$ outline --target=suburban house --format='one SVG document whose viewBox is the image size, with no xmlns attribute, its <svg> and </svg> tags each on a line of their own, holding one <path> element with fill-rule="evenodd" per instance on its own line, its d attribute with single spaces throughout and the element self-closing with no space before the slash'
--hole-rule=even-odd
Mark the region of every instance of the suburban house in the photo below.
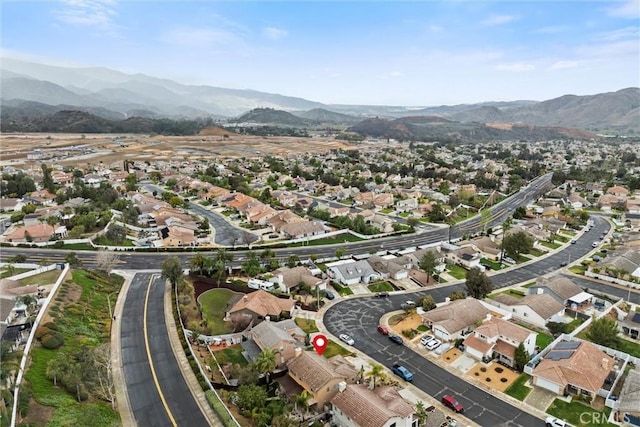
<svg viewBox="0 0 640 427">
<path fill-rule="evenodd" d="M 278 285 L 281 291 L 288 293 L 294 288 L 298 287 L 301 284 L 307 285 L 315 291 L 316 289 L 321 290 L 326 289 L 326 280 L 315 276 L 309 268 L 305 266 L 297 266 L 299 267 L 289 268 L 285 267 L 277 269 L 272 273 L 273 277 L 268 280 Z"/>
<path fill-rule="evenodd" d="M 345 260 L 326 264 L 328 268 L 327 273 L 330 277 L 344 285 L 351 285 L 359 283 L 367 283 L 380 278 L 379 274 L 373 270 L 369 263 L 365 260 L 356 261 L 350 260 Z"/>
<path fill-rule="evenodd" d="M 492 238 L 485 236 L 472 240 L 468 242 L 474 249 L 480 252 L 482 256 L 488 259 L 495 261 L 499 261 L 501 250 L 499 246 Z M 459 245 L 464 246 L 466 242 L 460 242 Z"/>
<path fill-rule="evenodd" d="M 290 360 L 296 357 L 296 352 L 304 350 L 304 334 L 301 342 L 284 329 L 277 326 L 278 322 L 264 321 L 252 328 L 251 332 L 253 340 L 262 351 L 268 348 L 272 350 L 276 353 L 276 360 L 278 367 L 282 367 Z"/>
<path fill-rule="evenodd" d="M 28 195 L 24 195 L 24 200 L 29 203 L 42 206 L 47 206 L 51 205 L 55 202 L 56 196 L 45 189 L 32 192 Z"/>
<path fill-rule="evenodd" d="M 491 298 L 486 300 L 488 303 L 511 313 L 512 317 L 520 321 L 543 328 L 550 321 L 555 321 L 563 316 L 565 307 L 551 296 L 548 294 L 541 294 L 527 295 L 522 298 L 517 298 L 513 296 L 505 294 L 498 294 Z"/>
<path fill-rule="evenodd" d="M 557 301 L 567 308 L 579 309 L 592 303 L 593 295 L 586 292 L 568 278 L 558 276 L 549 278 L 545 277 L 539 277 L 534 285 L 529 288 L 529 294 L 547 294 L 551 296 Z"/>
<path fill-rule="evenodd" d="M 311 397 L 308 403 L 311 406 L 316 405 L 320 409 L 330 402 L 333 397 L 339 392 L 339 387 L 345 387 L 348 382 L 354 383 L 357 372 L 355 368 L 341 356 L 335 356 L 340 359 L 333 362 L 319 355 L 314 351 L 303 351 L 287 362 L 288 372 L 289 376 L 304 389 L 308 392 Z M 339 367 L 342 372 L 339 372 L 335 369 Z"/>
<path fill-rule="evenodd" d="M 423 324 L 431 328 L 436 337 L 445 341 L 452 341 L 462 337 L 470 332 L 485 319 L 491 313 L 482 303 L 475 299 L 471 298 L 466 298 L 452 301 L 422 314 Z"/>
<path fill-rule="evenodd" d="M 373 255 L 367 259 L 368 262 L 373 270 L 379 274 L 382 279 L 391 278 L 397 280 L 408 278 L 408 270 L 402 265 L 397 263 L 395 257 L 390 258 Z"/>
<path fill-rule="evenodd" d="M 636 248 L 621 248 L 621 249 L 609 254 L 598 266 L 602 272 L 602 270 L 610 270 L 618 272 L 625 272 L 634 277 L 640 278 L 640 250 Z"/>
<path fill-rule="evenodd" d="M 621 331 L 627 336 L 631 338 L 636 340 L 640 339 L 640 312 L 635 311 L 631 310 L 620 323 Z"/>
<path fill-rule="evenodd" d="M 14 198 L 0 198 L 0 212 L 12 212 L 12 211 L 16 212 L 20 211 L 25 204 L 22 199 Z"/>
<path fill-rule="evenodd" d="M 515 366 L 515 350 L 522 343 L 529 356 L 535 352 L 535 348 L 537 333 L 496 317 L 491 317 L 475 329 L 473 334 L 468 335 L 464 341 L 465 353 L 476 359 L 481 360 L 495 359 L 499 362 L 504 363 L 511 367 Z"/>
<path fill-rule="evenodd" d="M 283 225 L 280 229 L 280 232 L 284 234 L 287 237 L 292 239 L 309 237 L 319 235 L 326 233 L 326 228 L 322 222 L 318 221 L 310 221 L 304 220 L 302 221 Z"/>
<path fill-rule="evenodd" d="M 467 246 L 455 250 L 448 253 L 447 258 L 454 264 L 459 265 L 468 270 L 477 267 L 484 271 L 484 266 L 480 265 L 481 254 L 478 250 L 471 246 Z"/>
<path fill-rule="evenodd" d="M 535 368 L 532 373 L 532 384 L 560 395 L 576 394 L 590 401 L 594 399 L 603 386 L 605 381 L 615 367 L 615 359 L 605 353 L 592 343 L 584 341 L 561 341 L 545 355 L 540 363 Z"/>
<path fill-rule="evenodd" d="M 263 290 L 259 290 L 245 295 L 228 310 L 225 317 L 233 322 L 234 324 L 247 326 L 251 324 L 256 324 L 268 317 L 274 320 L 279 318 L 284 313 L 291 314 L 295 308 L 295 301 L 291 299 L 285 299 L 279 298 Z"/>
<path fill-rule="evenodd" d="M 637 368 L 628 371 L 627 376 L 622 387 L 618 401 L 617 411 L 622 415 L 620 419 L 625 419 L 625 425 L 636 426 L 640 426 L 640 372 Z"/>
<path fill-rule="evenodd" d="M 398 200 L 395 205 L 395 210 L 400 213 L 405 212 L 413 212 L 417 210 L 419 205 L 418 199 L 414 197 L 406 199 Z"/>
<path fill-rule="evenodd" d="M 15 230 L 5 236 L 5 240 L 9 242 L 46 242 L 55 238 L 57 229 L 52 226 L 45 223 L 40 223 L 31 225 L 19 227 Z M 60 233 L 57 237 L 64 237 L 66 234 L 66 227 L 58 227 Z"/>
<path fill-rule="evenodd" d="M 401 396 L 394 387 L 387 386 L 371 389 L 365 385 L 349 384 L 339 388 L 339 392 L 331 400 L 331 406 L 333 414 L 333 422 L 341 427 L 417 427 L 418 423 L 413 406 Z"/>
</svg>

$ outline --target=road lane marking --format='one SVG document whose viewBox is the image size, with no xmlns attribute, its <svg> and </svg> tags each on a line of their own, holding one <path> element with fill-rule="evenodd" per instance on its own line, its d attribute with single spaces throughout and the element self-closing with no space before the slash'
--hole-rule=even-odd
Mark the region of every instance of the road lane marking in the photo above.
<svg viewBox="0 0 640 427">
<path fill-rule="evenodd" d="M 155 275 L 152 275 L 149 281 L 148 286 L 145 297 L 143 319 L 143 328 L 145 341 L 145 345 L 149 362 L 150 367 L 154 382 L 160 397 L 163 405 L 171 422 L 174 427 L 177 427 L 177 424 L 173 415 L 167 404 L 166 400 L 163 394 L 158 381 L 150 351 L 149 341 L 147 329 L 147 316 L 148 302 L 152 283 L 155 278 Z"/>
</svg>

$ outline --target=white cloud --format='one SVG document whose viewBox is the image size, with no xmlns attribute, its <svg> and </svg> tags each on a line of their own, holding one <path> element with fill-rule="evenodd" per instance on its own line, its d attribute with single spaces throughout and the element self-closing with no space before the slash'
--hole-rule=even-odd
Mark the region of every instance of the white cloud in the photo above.
<svg viewBox="0 0 640 427">
<path fill-rule="evenodd" d="M 608 9 L 607 14 L 612 17 L 616 17 L 628 19 L 640 19 L 640 0 L 624 0 L 618 2 L 615 6 Z"/>
<path fill-rule="evenodd" d="M 538 29 L 535 31 L 536 33 L 547 34 L 557 34 L 562 32 L 568 29 L 570 27 L 564 26 L 546 26 L 548 27 L 543 27 Z"/>
<path fill-rule="evenodd" d="M 227 30 L 215 28 L 181 27 L 177 27 L 166 32 L 162 38 L 167 43 L 188 47 L 199 48 L 211 47 L 215 45 L 224 45 L 235 44 L 241 41 L 241 38 L 235 33 Z"/>
<path fill-rule="evenodd" d="M 116 27 L 113 20 L 116 15 L 115 7 L 117 2 L 111 0 L 64 0 L 61 6 L 53 11 L 56 20 L 67 25 L 84 26 L 90 27 L 98 31 L 103 34 L 113 36 L 117 35 Z"/>
<path fill-rule="evenodd" d="M 269 39 L 274 40 L 278 40 L 287 36 L 289 34 L 286 30 L 274 27 L 267 27 L 263 29 L 263 34 Z"/>
<path fill-rule="evenodd" d="M 552 70 L 558 70 L 563 69 L 574 68 L 578 66 L 578 62 L 574 61 L 558 61 L 554 63 L 547 69 Z"/>
<path fill-rule="evenodd" d="M 624 39 L 631 39 L 638 40 L 640 32 L 640 27 L 636 27 L 630 26 L 603 33 L 599 33 L 593 38 L 597 40 L 608 41 L 614 41 Z"/>
<path fill-rule="evenodd" d="M 520 72 L 525 72 L 535 70 L 536 67 L 534 65 L 526 63 L 518 62 L 519 63 L 499 64 L 494 68 L 499 71 Z"/>
<path fill-rule="evenodd" d="M 482 21 L 482 24 L 488 26 L 492 26 L 505 24 L 511 22 L 512 22 L 518 19 L 519 18 L 513 15 L 493 15 Z"/>
</svg>

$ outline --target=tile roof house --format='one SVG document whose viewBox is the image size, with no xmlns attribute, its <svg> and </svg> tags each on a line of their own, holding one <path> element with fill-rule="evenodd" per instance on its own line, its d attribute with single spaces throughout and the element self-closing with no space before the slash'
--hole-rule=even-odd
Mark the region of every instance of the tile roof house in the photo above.
<svg viewBox="0 0 640 427">
<path fill-rule="evenodd" d="M 289 238 L 295 239 L 314 236 L 318 235 L 325 234 L 327 230 L 327 228 L 322 222 L 318 221 L 310 221 L 304 220 L 302 221 L 283 225 L 279 231 Z"/>
<path fill-rule="evenodd" d="M 345 427 L 411 427 L 417 425 L 417 419 L 414 419 L 415 411 L 412 405 L 402 397 L 396 389 L 390 386 L 378 387 L 372 390 L 365 385 L 355 385 L 349 384 L 339 390 L 339 392 L 330 400 L 335 424 Z"/>
<path fill-rule="evenodd" d="M 539 294 L 527 295 L 522 298 L 517 298 L 513 296 L 505 294 L 499 294 L 490 299 L 486 302 L 511 313 L 512 317 L 520 321 L 544 328 L 548 322 L 558 318 L 564 314 L 564 305 L 556 300 L 550 294 Z"/>
<path fill-rule="evenodd" d="M 16 198 L 0 198 L 0 212 L 7 212 L 16 211 L 14 212 L 20 211 L 25 204 L 23 200 Z"/>
<path fill-rule="evenodd" d="M 32 192 L 27 196 L 26 194 L 24 197 L 25 201 L 32 203 L 36 205 L 42 205 L 46 206 L 51 205 L 55 202 L 56 196 L 45 189 Z"/>
<path fill-rule="evenodd" d="M 464 342 L 465 348 L 465 353 L 479 360 L 494 359 L 511 367 L 515 366 L 515 350 L 522 343 L 530 356 L 535 352 L 535 348 L 537 333 L 529 330 L 507 321 L 492 317 L 476 328 L 472 334 L 468 335 Z"/>
<path fill-rule="evenodd" d="M 276 354 L 276 360 L 278 367 L 282 367 L 290 360 L 296 357 L 297 352 L 304 350 L 304 334 L 301 342 L 284 329 L 277 326 L 277 322 L 265 321 L 260 323 L 251 329 L 251 334 L 254 341 L 261 351 L 267 348 L 273 350 Z"/>
<path fill-rule="evenodd" d="M 380 278 L 379 274 L 373 270 L 369 263 L 365 260 L 356 261 L 348 260 L 346 261 L 339 261 L 326 264 L 328 268 L 327 273 L 330 277 L 345 285 L 351 285 L 362 282 L 366 284 L 373 280 Z"/>
<path fill-rule="evenodd" d="M 367 261 L 373 270 L 377 272 L 382 278 L 391 278 L 397 280 L 408 278 L 408 269 L 401 264 L 397 263 L 395 259 L 387 259 L 377 255 L 373 255 L 367 259 Z"/>
<path fill-rule="evenodd" d="M 288 224 L 292 224 L 298 222 L 307 221 L 293 212 L 289 210 L 283 210 L 285 211 L 280 211 L 266 221 L 272 228 L 273 232 L 280 232 L 283 227 Z"/>
<path fill-rule="evenodd" d="M 227 317 L 236 325 L 241 324 L 248 325 L 252 323 L 257 324 L 268 316 L 273 320 L 278 319 L 283 312 L 292 313 L 295 308 L 295 301 L 291 299 L 287 299 L 279 298 L 263 290 L 258 290 L 249 294 L 246 294 L 227 311 Z"/>
<path fill-rule="evenodd" d="M 431 328 L 435 336 L 445 341 L 452 341 L 462 337 L 471 331 L 484 320 L 486 319 L 490 312 L 482 303 L 475 299 L 470 298 L 452 301 L 422 314 L 422 323 Z"/>
<path fill-rule="evenodd" d="M 532 383 L 536 386 L 549 390 L 559 395 L 568 394 L 576 394 L 589 400 L 594 399 L 615 366 L 615 359 L 605 353 L 592 343 L 584 341 L 562 341 L 549 351 L 535 368 L 532 373 Z"/>
<path fill-rule="evenodd" d="M 55 234 L 55 229 L 50 225 L 43 223 L 18 227 L 16 230 L 5 236 L 5 240 L 9 242 L 45 242 L 50 240 Z"/>
<path fill-rule="evenodd" d="M 309 404 L 311 406 L 316 405 L 319 409 L 323 408 L 325 404 L 329 403 L 338 392 L 340 387 L 346 386 L 347 382 L 355 382 L 355 377 L 357 373 L 354 367 L 351 372 L 347 375 L 336 372 L 336 367 L 344 365 L 348 367 L 348 362 L 343 358 L 335 365 L 331 363 L 328 359 L 318 355 L 315 351 L 303 351 L 287 363 L 288 373 L 291 378 L 308 392 L 311 397 Z"/>
<path fill-rule="evenodd" d="M 581 305 L 590 304 L 593 296 L 582 289 L 568 278 L 560 276 L 550 278 L 544 277 L 539 277 L 534 285 L 529 288 L 529 294 L 548 294 L 566 307 L 570 307 L 573 305 Z"/>
<path fill-rule="evenodd" d="M 318 277 L 314 276 L 309 268 L 305 266 L 297 266 L 299 267 L 289 268 L 285 267 L 277 269 L 273 272 L 273 276 L 270 280 L 271 282 L 276 283 L 283 292 L 290 293 L 291 289 L 295 288 L 302 283 L 314 289 L 318 286 L 320 291 L 326 289 L 326 280 Z"/>
</svg>

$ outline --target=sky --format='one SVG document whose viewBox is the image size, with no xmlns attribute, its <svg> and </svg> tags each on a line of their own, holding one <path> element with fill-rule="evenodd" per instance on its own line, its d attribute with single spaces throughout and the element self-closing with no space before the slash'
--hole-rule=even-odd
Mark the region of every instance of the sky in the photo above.
<svg viewBox="0 0 640 427">
<path fill-rule="evenodd" d="M 184 83 L 253 90 L 299 97 L 328 104 L 431 106 L 489 101 L 544 100 L 568 94 L 586 95 L 640 86 L 640 0 L 500 1 L 460 0 L 438 1 L 345 1 L 337 0 L 281 1 L 170 1 L 80 0 L 48 1 L 3 0 L 0 4 L 1 20 L 0 55 L 55 65 L 74 66 L 101 66 L 129 73 L 141 73 Z"/>
</svg>

